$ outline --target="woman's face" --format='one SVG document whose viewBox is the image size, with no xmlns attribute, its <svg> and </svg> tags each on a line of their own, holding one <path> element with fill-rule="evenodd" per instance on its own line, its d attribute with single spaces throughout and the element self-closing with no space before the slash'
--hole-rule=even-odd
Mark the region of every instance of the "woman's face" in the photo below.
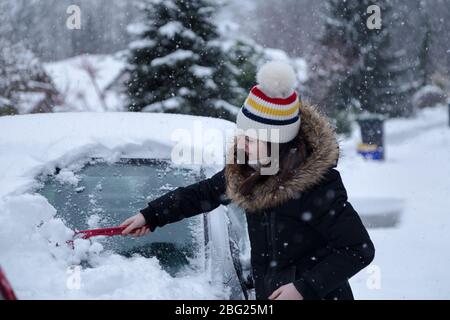
<svg viewBox="0 0 450 320">
<path fill-rule="evenodd" d="M 249 162 L 254 163 L 258 160 L 263 163 L 264 163 L 268 156 L 268 147 L 267 142 L 255 139 L 251 137 L 244 135 L 238 135 L 238 148 L 244 148 L 245 152 L 248 156 Z"/>
</svg>

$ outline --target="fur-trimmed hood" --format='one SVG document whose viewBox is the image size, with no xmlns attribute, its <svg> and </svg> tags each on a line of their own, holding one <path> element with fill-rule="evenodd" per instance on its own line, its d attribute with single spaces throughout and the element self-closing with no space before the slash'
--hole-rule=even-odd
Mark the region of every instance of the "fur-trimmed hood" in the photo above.
<svg viewBox="0 0 450 320">
<path fill-rule="evenodd" d="M 225 168 L 226 186 L 226 195 L 236 204 L 247 211 L 251 212 L 279 205 L 293 198 L 298 198 L 299 193 L 303 192 L 320 182 L 328 170 L 336 165 L 339 157 L 339 145 L 335 133 L 328 120 L 315 106 L 304 104 L 301 108 L 301 123 L 298 135 L 305 139 L 312 151 L 308 157 L 295 170 L 293 175 L 289 178 L 283 181 L 279 181 L 278 174 L 270 176 L 262 183 L 256 184 L 252 193 L 246 196 L 239 193 L 238 188 L 245 178 L 239 169 L 240 164 L 234 163 L 227 163 Z M 236 139 L 234 139 L 234 143 L 228 151 L 228 155 L 232 159 L 236 159 Z"/>
</svg>

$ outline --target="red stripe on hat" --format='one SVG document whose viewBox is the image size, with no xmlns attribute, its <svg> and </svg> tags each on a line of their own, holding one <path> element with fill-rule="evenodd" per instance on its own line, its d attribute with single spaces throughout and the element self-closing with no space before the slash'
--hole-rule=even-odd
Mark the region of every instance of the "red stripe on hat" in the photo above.
<svg viewBox="0 0 450 320">
<path fill-rule="evenodd" d="M 287 98 L 273 98 L 269 97 L 263 92 L 255 85 L 251 90 L 252 93 L 258 97 L 266 101 L 267 102 L 279 105 L 287 105 L 291 104 L 296 101 L 297 95 L 295 91 L 294 91 L 292 95 Z"/>
</svg>

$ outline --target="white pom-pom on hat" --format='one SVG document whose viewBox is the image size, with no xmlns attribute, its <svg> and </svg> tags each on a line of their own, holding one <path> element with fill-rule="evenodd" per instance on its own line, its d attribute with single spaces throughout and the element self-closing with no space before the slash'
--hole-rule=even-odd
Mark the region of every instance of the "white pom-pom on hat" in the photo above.
<svg viewBox="0 0 450 320">
<path fill-rule="evenodd" d="M 262 91 L 269 96 L 273 98 L 285 98 L 292 94 L 292 92 L 295 88 L 296 84 L 296 75 L 294 70 L 291 65 L 285 62 L 281 61 L 271 61 L 266 63 L 261 67 L 257 73 L 256 79 Z"/>
</svg>

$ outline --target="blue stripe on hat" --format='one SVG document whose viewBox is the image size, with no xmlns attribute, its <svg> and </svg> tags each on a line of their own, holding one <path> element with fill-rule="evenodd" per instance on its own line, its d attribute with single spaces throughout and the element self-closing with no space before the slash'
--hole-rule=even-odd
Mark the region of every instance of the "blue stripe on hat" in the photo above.
<svg viewBox="0 0 450 320">
<path fill-rule="evenodd" d="M 255 121 L 266 124 L 271 125 L 286 125 L 294 123 L 299 119 L 299 116 L 296 116 L 290 119 L 284 120 L 276 120 L 264 118 L 254 114 L 247 110 L 247 109 L 244 105 L 242 108 L 242 113 L 249 118 Z"/>
</svg>

